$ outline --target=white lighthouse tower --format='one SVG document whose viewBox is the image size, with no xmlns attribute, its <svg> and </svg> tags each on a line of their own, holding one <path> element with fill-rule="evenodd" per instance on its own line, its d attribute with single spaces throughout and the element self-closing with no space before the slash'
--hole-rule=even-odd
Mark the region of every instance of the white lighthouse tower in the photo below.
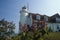
<svg viewBox="0 0 60 40">
<path fill-rule="evenodd" d="M 22 7 L 22 10 L 20 12 L 20 23 L 23 24 L 27 24 L 27 22 L 28 10 L 26 6 Z"/>
<path fill-rule="evenodd" d="M 28 15 L 28 9 L 25 5 L 24 8 L 23 6 L 20 12 L 20 25 L 19 23 L 20 27 L 26 25 L 27 25 L 27 21 L 28 17 L 27 19 Z"/>
</svg>

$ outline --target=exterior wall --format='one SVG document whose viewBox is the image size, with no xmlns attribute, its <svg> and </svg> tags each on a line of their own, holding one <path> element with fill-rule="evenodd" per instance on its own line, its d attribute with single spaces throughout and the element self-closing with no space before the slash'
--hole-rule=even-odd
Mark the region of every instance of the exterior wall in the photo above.
<svg viewBox="0 0 60 40">
<path fill-rule="evenodd" d="M 31 14 L 29 18 L 28 16 L 28 20 L 27 23 L 31 28 L 32 24 L 32 16 Z"/>
<path fill-rule="evenodd" d="M 60 24 L 60 23 L 47 23 L 48 29 L 50 27 L 54 33 L 55 32 L 56 32 L 60 30 Z M 57 28 L 58 26 L 59 28 L 59 29 Z"/>
<path fill-rule="evenodd" d="M 26 24 L 27 22 L 27 17 L 25 12 L 21 12 L 20 16 L 20 20 L 21 24 Z"/>
</svg>

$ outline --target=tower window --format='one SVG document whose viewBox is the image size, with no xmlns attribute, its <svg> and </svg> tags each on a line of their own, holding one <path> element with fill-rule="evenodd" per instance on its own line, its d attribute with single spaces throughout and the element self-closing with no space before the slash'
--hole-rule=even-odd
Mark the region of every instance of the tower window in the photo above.
<svg viewBox="0 0 60 40">
<path fill-rule="evenodd" d="M 26 9 L 25 5 L 23 8 L 22 6 L 22 9 Z"/>
</svg>

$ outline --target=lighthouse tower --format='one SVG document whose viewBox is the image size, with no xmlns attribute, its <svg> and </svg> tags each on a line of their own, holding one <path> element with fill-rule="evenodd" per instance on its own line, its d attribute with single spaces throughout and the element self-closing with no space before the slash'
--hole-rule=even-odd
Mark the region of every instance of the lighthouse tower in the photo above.
<svg viewBox="0 0 60 40">
<path fill-rule="evenodd" d="M 19 26 L 22 27 L 25 25 L 27 25 L 28 13 L 28 9 L 25 5 L 24 8 L 23 6 L 20 12 L 20 21 Z"/>
</svg>

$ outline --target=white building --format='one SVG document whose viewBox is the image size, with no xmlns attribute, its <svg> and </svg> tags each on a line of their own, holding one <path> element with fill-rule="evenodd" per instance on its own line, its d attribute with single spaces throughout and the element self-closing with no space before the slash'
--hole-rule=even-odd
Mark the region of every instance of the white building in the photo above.
<svg viewBox="0 0 60 40">
<path fill-rule="evenodd" d="M 28 12 L 28 8 L 26 6 L 22 7 L 22 10 L 20 12 L 20 22 L 19 27 L 26 25 L 29 25 L 30 27 L 34 25 L 38 27 L 45 27 L 47 23 L 48 28 L 51 28 L 53 32 L 60 31 L 60 15 L 58 14 L 56 14 L 50 17 L 45 15 L 41 15 L 36 13 L 32 13 Z M 45 23 L 46 23 L 46 24 L 45 25 Z"/>
</svg>

